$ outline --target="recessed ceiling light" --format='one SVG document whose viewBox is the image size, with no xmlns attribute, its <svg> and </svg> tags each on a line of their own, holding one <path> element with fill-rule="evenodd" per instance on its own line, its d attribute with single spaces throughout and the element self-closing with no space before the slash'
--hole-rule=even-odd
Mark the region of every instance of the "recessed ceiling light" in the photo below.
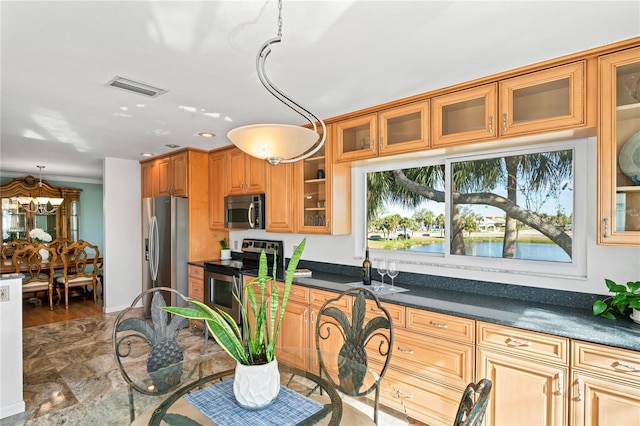
<svg viewBox="0 0 640 426">
<path fill-rule="evenodd" d="M 164 146 L 171 148 L 176 148 L 180 147 L 180 145 L 174 144 L 167 144 Z"/>
<path fill-rule="evenodd" d="M 154 155 L 151 153 L 142 153 L 140 154 L 144 157 L 151 157 Z"/>
<path fill-rule="evenodd" d="M 197 134 L 203 137 L 211 138 L 215 136 L 215 134 L 210 132 L 200 132 Z"/>
</svg>

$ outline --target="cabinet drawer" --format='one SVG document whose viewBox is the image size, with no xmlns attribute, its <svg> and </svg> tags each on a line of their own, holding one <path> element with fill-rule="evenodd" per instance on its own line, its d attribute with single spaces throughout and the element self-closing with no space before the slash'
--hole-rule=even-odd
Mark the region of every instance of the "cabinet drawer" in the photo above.
<svg viewBox="0 0 640 426">
<path fill-rule="evenodd" d="M 391 369 L 385 374 L 384 387 L 381 391 L 381 403 L 397 409 L 397 400 L 401 400 L 408 416 L 430 425 L 445 425 L 450 426 L 453 421 L 463 392 L 440 385 L 417 379 L 408 374 Z M 392 389 L 393 397 L 384 389 L 388 387 Z"/>
<path fill-rule="evenodd" d="M 568 351 L 569 339 L 550 335 L 503 326 L 478 322 L 478 345 L 497 349 L 514 354 L 533 357 L 539 360 L 544 360 L 556 363 L 568 364 Z"/>
<path fill-rule="evenodd" d="M 632 380 L 637 383 L 640 379 L 640 353 L 635 351 L 617 348 L 601 345 L 576 341 L 572 341 L 573 346 L 572 355 L 572 367 L 591 371 L 623 379 Z"/>
<path fill-rule="evenodd" d="M 405 325 L 405 308 L 402 306 L 382 302 L 381 304 L 389 313 L 394 329 L 397 330 L 402 327 L 403 329 Z M 382 311 L 378 309 L 374 301 L 369 299 L 366 302 L 366 319 L 368 320 L 373 317 L 382 313 Z"/>
<path fill-rule="evenodd" d="M 453 316 L 426 311 L 413 308 L 406 308 L 406 327 L 414 331 L 431 335 L 459 341 L 466 343 L 474 343 L 475 339 L 474 334 L 475 329 L 474 320 L 466 319 Z"/>
<path fill-rule="evenodd" d="M 316 310 L 320 308 L 327 300 L 339 297 L 339 293 L 326 291 L 321 290 L 311 289 L 310 294 L 310 303 Z M 346 313 L 351 312 L 352 298 L 348 297 L 343 297 L 340 301 L 333 304 L 333 306 L 342 310 Z"/>
<path fill-rule="evenodd" d="M 188 273 L 189 277 L 195 278 L 199 278 L 203 280 L 204 280 L 204 268 L 199 266 L 189 265 L 188 266 Z"/>
<path fill-rule="evenodd" d="M 202 280 L 196 279 L 190 277 L 188 280 L 188 286 L 189 296 L 199 301 L 204 301 L 203 282 Z"/>
<path fill-rule="evenodd" d="M 394 369 L 403 370 L 414 376 L 427 378 L 462 390 L 474 377 L 474 349 L 473 345 L 454 342 L 418 334 L 404 329 L 395 328 L 395 334 L 391 365 Z"/>
<path fill-rule="evenodd" d="M 307 305 L 309 302 L 309 288 L 304 287 L 296 285 L 292 285 L 289 295 L 289 302 L 297 303 L 301 303 Z M 284 283 L 278 282 L 279 291 L 281 296 L 284 287 Z"/>
</svg>

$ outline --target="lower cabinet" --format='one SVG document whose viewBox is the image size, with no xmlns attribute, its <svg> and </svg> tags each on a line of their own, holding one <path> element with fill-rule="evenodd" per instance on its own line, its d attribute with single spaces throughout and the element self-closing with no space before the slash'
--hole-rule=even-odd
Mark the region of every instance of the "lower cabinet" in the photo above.
<svg viewBox="0 0 640 426">
<path fill-rule="evenodd" d="M 595 426 L 640 424 L 640 356 L 638 352 L 583 342 L 572 341 L 571 421 L 571 425 L 591 425 Z"/>
<path fill-rule="evenodd" d="M 568 399 L 569 366 L 568 357 L 569 339 L 497 325 L 478 322 L 477 327 L 478 344 L 477 349 L 477 379 L 487 378 L 494 382 L 484 424 L 490 425 L 567 425 L 569 420 Z"/>
<path fill-rule="evenodd" d="M 188 296 L 193 298 L 199 301 L 204 302 L 204 267 L 192 265 L 188 265 Z M 201 322 L 194 321 L 190 321 L 190 327 L 196 327 L 200 328 L 203 326 Z"/>
</svg>

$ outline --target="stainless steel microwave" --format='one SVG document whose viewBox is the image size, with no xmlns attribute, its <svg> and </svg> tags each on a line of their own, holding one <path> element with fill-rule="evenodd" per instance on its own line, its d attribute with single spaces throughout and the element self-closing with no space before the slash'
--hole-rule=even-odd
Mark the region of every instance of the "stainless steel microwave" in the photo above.
<svg viewBox="0 0 640 426">
<path fill-rule="evenodd" d="M 225 220 L 224 224 L 225 228 L 236 229 L 265 229 L 265 194 L 254 194 L 250 195 L 243 195 L 229 196 L 225 197 Z"/>
</svg>

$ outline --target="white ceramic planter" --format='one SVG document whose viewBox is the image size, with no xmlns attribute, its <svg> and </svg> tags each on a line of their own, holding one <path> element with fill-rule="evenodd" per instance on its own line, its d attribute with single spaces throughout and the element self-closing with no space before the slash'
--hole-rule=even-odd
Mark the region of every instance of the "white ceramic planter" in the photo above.
<svg viewBox="0 0 640 426">
<path fill-rule="evenodd" d="M 280 390 L 280 378 L 277 360 L 275 359 L 268 364 L 258 365 L 244 365 L 237 362 L 235 373 L 233 389 L 237 403 L 242 407 L 249 410 L 258 410 L 266 407 L 276 400 Z"/>
<path fill-rule="evenodd" d="M 633 309 L 631 314 L 630 315 L 631 320 L 639 324 L 640 324 L 640 310 L 634 309 Z"/>
<path fill-rule="evenodd" d="M 50 255 L 49 251 L 44 249 L 40 249 L 39 252 L 39 253 L 43 260 L 48 260 Z"/>
<path fill-rule="evenodd" d="M 231 251 L 230 249 L 221 249 L 221 254 L 220 259 L 223 260 L 229 260 L 232 258 Z"/>
</svg>

